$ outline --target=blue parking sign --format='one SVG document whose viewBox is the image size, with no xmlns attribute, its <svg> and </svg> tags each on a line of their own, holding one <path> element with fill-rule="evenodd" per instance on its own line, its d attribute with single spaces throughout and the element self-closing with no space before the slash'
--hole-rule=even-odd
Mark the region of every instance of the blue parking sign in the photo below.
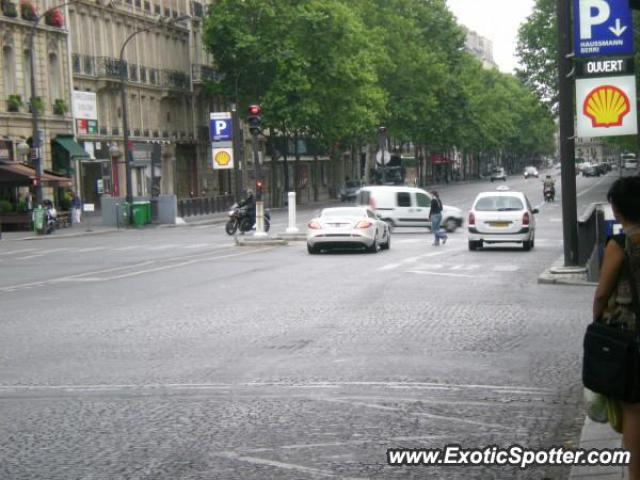
<svg viewBox="0 0 640 480">
<path fill-rule="evenodd" d="M 233 131 L 231 114 L 228 112 L 216 112 L 210 114 L 210 138 L 212 142 L 229 141 L 233 140 Z"/>
<path fill-rule="evenodd" d="M 576 56 L 585 57 L 591 57 L 625 55 L 634 55 L 633 36 L 633 26 L 629 0 L 574 0 L 574 46 Z"/>
</svg>

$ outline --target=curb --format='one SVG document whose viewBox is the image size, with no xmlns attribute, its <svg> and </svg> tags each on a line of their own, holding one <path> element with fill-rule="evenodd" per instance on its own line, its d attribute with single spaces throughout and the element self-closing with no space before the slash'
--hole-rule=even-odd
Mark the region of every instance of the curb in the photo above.
<svg viewBox="0 0 640 480">
<path fill-rule="evenodd" d="M 281 238 L 275 237 L 251 238 L 253 237 L 245 238 L 238 238 L 238 236 L 234 236 L 236 246 L 284 246 L 288 244 L 286 240 Z"/>
<path fill-rule="evenodd" d="M 109 229 L 94 231 L 87 231 L 69 234 L 51 235 L 42 235 L 25 237 L 14 239 L 7 239 L 4 241 L 31 241 L 46 240 L 61 239 L 76 238 L 88 236 L 92 236 L 105 234 L 116 233 L 126 231 L 126 229 L 122 228 L 120 229 Z"/>
<path fill-rule="evenodd" d="M 298 233 L 288 233 L 285 232 L 278 234 L 277 237 L 288 241 L 306 241 L 307 237 L 306 238 L 306 234 Z"/>
<path fill-rule="evenodd" d="M 564 256 L 560 256 L 554 263 L 538 276 L 537 284 L 558 285 L 583 286 L 593 287 L 597 286 L 597 282 L 592 282 L 587 279 L 587 274 L 586 269 L 576 268 L 566 269 L 566 273 L 562 271 L 565 270 L 564 263 Z"/>
</svg>

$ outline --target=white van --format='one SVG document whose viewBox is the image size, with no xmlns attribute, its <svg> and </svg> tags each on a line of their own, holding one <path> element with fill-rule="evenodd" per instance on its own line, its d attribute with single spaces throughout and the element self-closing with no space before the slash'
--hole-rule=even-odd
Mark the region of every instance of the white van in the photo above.
<svg viewBox="0 0 640 480">
<path fill-rule="evenodd" d="M 369 206 L 385 221 L 394 227 L 431 227 L 429 217 L 431 201 L 431 195 L 423 189 L 403 186 L 367 186 L 359 190 L 356 197 L 356 204 L 364 206 Z M 462 226 L 463 220 L 462 210 L 443 204 L 443 219 L 442 224 L 446 231 L 451 232 Z"/>
<path fill-rule="evenodd" d="M 636 160 L 636 155 L 632 153 L 625 153 L 621 155 L 622 165 L 623 163 L 623 168 L 629 170 L 633 170 L 637 169 L 638 165 L 637 158 Z"/>
</svg>

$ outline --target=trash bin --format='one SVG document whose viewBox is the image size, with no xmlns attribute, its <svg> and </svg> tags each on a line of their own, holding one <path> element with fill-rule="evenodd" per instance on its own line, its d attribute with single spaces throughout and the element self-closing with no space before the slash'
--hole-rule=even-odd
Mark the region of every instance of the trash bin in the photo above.
<svg viewBox="0 0 640 480">
<path fill-rule="evenodd" d="M 145 223 L 147 224 L 151 224 L 152 219 L 151 212 L 151 202 L 149 201 L 144 202 L 145 219 Z"/>
<path fill-rule="evenodd" d="M 35 208 L 33 211 L 33 224 L 34 232 L 38 234 L 45 234 L 45 210 L 42 208 Z"/>
<path fill-rule="evenodd" d="M 131 211 L 132 219 L 132 224 L 136 227 L 141 227 L 145 225 L 147 216 L 145 202 L 133 202 Z"/>
</svg>

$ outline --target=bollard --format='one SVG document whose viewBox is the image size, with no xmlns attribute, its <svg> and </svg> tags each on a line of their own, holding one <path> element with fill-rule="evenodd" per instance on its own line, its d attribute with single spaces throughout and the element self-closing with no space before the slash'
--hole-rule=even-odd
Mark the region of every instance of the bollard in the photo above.
<svg viewBox="0 0 640 480">
<path fill-rule="evenodd" d="M 293 233 L 291 234 L 299 233 L 299 230 L 296 225 L 296 192 L 288 192 L 288 203 L 289 221 L 289 225 L 287 229 L 286 228 L 286 233 Z"/>
</svg>

